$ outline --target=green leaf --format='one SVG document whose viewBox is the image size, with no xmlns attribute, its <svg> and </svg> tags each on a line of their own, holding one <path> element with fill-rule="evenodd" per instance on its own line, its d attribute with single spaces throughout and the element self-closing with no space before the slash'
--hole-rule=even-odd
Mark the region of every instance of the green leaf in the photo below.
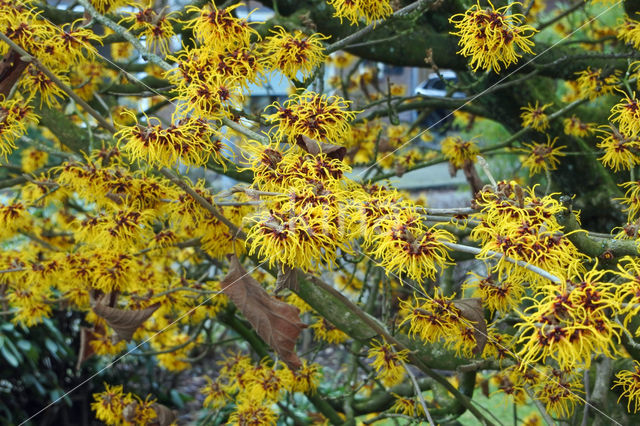
<svg viewBox="0 0 640 426">
<path fill-rule="evenodd" d="M 19 363 L 17 356 L 9 351 L 8 346 L 4 346 L 0 347 L 0 351 L 5 359 L 10 365 L 14 367 L 18 367 Z"/>
<path fill-rule="evenodd" d="M 17 342 L 17 346 L 24 352 L 31 350 L 32 346 L 32 345 L 29 341 L 25 340 L 20 340 Z"/>
<path fill-rule="evenodd" d="M 45 345 L 46 347 L 50 353 L 55 359 L 59 360 L 59 357 L 57 353 L 59 348 L 57 344 L 53 341 L 47 338 L 46 340 L 45 338 Z"/>
<path fill-rule="evenodd" d="M 181 393 L 174 389 L 173 388 L 170 392 L 170 397 L 172 402 L 181 410 L 184 406 L 184 402 Z"/>
</svg>

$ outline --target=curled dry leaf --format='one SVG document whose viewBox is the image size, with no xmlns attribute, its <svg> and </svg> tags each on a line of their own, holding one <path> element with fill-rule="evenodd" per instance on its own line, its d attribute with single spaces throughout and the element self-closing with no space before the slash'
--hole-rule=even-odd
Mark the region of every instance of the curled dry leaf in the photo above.
<svg viewBox="0 0 640 426">
<path fill-rule="evenodd" d="M 155 403 L 151 405 L 156 413 L 156 417 L 154 420 L 153 425 L 162 426 L 168 426 L 172 424 L 176 419 L 176 415 L 175 411 L 161 404 Z"/>
<path fill-rule="evenodd" d="M 95 352 L 93 348 L 90 343 L 93 340 L 95 340 L 96 334 L 96 330 L 93 328 L 85 327 L 81 327 L 80 334 L 80 345 L 78 353 L 78 357 L 76 365 L 76 371 L 79 371 L 82 363 L 92 356 Z"/>
<path fill-rule="evenodd" d="M 278 272 L 275 289 L 274 291 L 276 295 L 283 289 L 289 289 L 295 292 L 299 291 L 299 286 L 296 268 L 292 268 L 286 265 L 282 265 L 282 269 L 278 270 Z"/>
<path fill-rule="evenodd" d="M 299 146 L 307 152 L 313 155 L 316 155 L 320 153 L 324 153 L 330 158 L 341 160 L 345 158 L 346 152 L 346 148 L 341 146 L 320 142 L 303 135 L 301 135 L 296 141 L 297 145 Z"/>
<path fill-rule="evenodd" d="M 269 295 L 254 278 L 249 275 L 239 262 L 238 258 L 234 255 L 229 257 L 230 261 L 230 267 L 228 273 L 221 283 L 222 290 L 233 302 L 251 324 L 258 334 L 278 355 L 292 370 L 296 370 L 302 365 L 295 351 L 295 343 L 302 329 L 307 326 L 300 321 L 298 309 Z"/>
<path fill-rule="evenodd" d="M 102 303 L 102 299 L 98 299 L 97 303 L 93 307 L 93 311 L 99 316 L 105 319 L 107 323 L 116 333 L 118 341 L 123 340 L 130 341 L 138 328 L 161 306 L 157 303 L 141 310 L 128 310 L 110 307 Z"/>
<path fill-rule="evenodd" d="M 462 168 L 465 177 L 471 188 L 472 194 L 475 194 L 481 190 L 483 186 L 482 182 L 479 177 L 476 170 L 473 162 L 466 160 Z"/>
<path fill-rule="evenodd" d="M 474 331 L 474 335 L 476 342 L 476 346 L 473 351 L 474 355 L 478 355 L 482 353 L 487 341 L 487 325 L 484 316 L 484 310 L 480 298 L 468 298 L 464 299 L 453 300 L 454 305 L 460 310 L 462 316 L 473 323 Z"/>
<path fill-rule="evenodd" d="M 169 426 L 175 421 L 176 415 L 174 411 L 162 404 L 154 403 L 151 406 L 157 416 L 147 423 L 148 426 Z M 125 421 L 129 423 L 136 423 L 136 421 L 140 404 L 135 400 L 123 407 L 122 416 Z"/>
<path fill-rule="evenodd" d="M 9 95 L 13 87 L 29 63 L 22 60 L 19 53 L 10 49 L 0 61 L 0 94 L 7 98 Z"/>
</svg>

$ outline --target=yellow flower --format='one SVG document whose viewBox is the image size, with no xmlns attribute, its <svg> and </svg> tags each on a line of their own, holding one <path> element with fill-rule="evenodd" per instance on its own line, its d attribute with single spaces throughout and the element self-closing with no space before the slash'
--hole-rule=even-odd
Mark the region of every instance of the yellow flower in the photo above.
<svg viewBox="0 0 640 426">
<path fill-rule="evenodd" d="M 481 221 L 471 232 L 472 239 L 481 241 L 481 253 L 476 257 L 495 263 L 495 258 L 491 251 L 505 254 L 513 259 L 521 260 L 541 268 L 559 277 L 565 277 L 574 272 L 584 270 L 580 262 L 584 257 L 562 232 L 562 228 L 555 219 L 555 215 L 564 211 L 564 207 L 551 196 L 537 197 L 533 188 L 525 191 L 514 182 L 500 181 L 495 189 L 487 188 L 476 195 L 475 203 L 482 213 L 471 217 Z M 547 280 L 528 270 L 512 264 L 500 257 L 492 271 L 497 273 L 498 281 L 506 277 L 510 280 L 526 281 L 533 287 L 546 284 Z"/>
<path fill-rule="evenodd" d="M 534 387 L 534 392 L 535 398 L 544 403 L 547 411 L 554 417 L 569 417 L 573 412 L 576 405 L 583 403 L 584 399 L 577 393 L 583 393 L 581 380 L 577 376 L 574 370 L 561 370 L 550 368 L 546 373 Z"/>
<path fill-rule="evenodd" d="M 566 135 L 570 135 L 578 137 L 585 137 L 590 135 L 595 132 L 596 128 L 596 123 L 586 123 L 582 122 L 579 118 L 574 115 L 569 118 L 565 118 L 563 121 L 564 127 L 564 132 Z"/>
<path fill-rule="evenodd" d="M 594 353 L 612 357 L 619 352 L 615 344 L 620 341 L 620 328 L 607 313 L 608 309 L 616 310 L 618 305 L 614 292 L 615 284 L 601 281 L 607 271 L 593 269 L 588 272 L 574 276 L 571 280 L 563 280 L 560 285 L 549 283 L 538 294 L 542 299 L 532 299 L 533 304 L 521 315 L 523 321 L 516 326 L 522 331 L 518 343 L 523 343 L 518 354 L 524 364 L 542 362 L 549 356 L 555 360 L 562 369 L 571 369 L 583 366 L 588 369 Z"/>
<path fill-rule="evenodd" d="M 158 118 L 146 118 L 147 125 L 139 124 L 135 116 L 131 114 L 136 124 L 121 127 L 115 135 L 122 150 L 130 155 L 133 160 L 145 160 L 151 165 L 159 164 L 168 167 L 173 167 L 178 159 L 186 164 L 200 166 L 206 164 L 210 159 L 218 163 L 223 163 L 221 154 L 225 146 L 222 142 L 219 133 L 204 119 L 191 117 L 179 119 L 175 113 L 172 125 L 166 128 L 162 127 Z"/>
<path fill-rule="evenodd" d="M 522 55 L 517 51 L 533 54 L 531 47 L 535 44 L 530 39 L 536 31 L 531 25 L 521 25 L 524 15 L 509 13 L 509 9 L 515 5 L 521 5 L 516 2 L 496 9 L 490 1 L 488 8 L 481 8 L 479 1 L 463 14 L 453 15 L 449 20 L 458 31 L 451 34 L 461 37 L 458 44 L 463 47 L 457 52 L 466 57 L 471 56 L 470 66 L 475 70 L 480 69 L 491 69 L 496 73 L 501 70 L 502 65 L 507 66 L 517 62 Z"/>
<path fill-rule="evenodd" d="M 138 33 L 145 38 L 147 48 L 153 52 L 157 50 L 160 54 L 165 55 L 169 52 L 169 41 L 174 35 L 173 24 L 177 20 L 170 18 L 171 13 L 167 14 L 164 11 L 159 14 L 151 8 L 140 9 L 138 12 L 128 12 L 128 16 L 124 17 L 121 22 L 131 23 L 130 29 Z"/>
<path fill-rule="evenodd" d="M 228 420 L 229 424 L 238 425 L 268 426 L 272 425 L 276 426 L 277 415 L 269 405 L 258 403 L 249 398 L 243 398 L 236 408 L 236 410 L 231 413 Z"/>
<path fill-rule="evenodd" d="M 403 363 L 407 361 L 408 348 L 397 352 L 389 343 L 381 343 L 375 338 L 371 343 L 368 353 L 368 358 L 374 358 L 371 364 L 377 372 L 377 378 L 381 380 L 386 386 L 391 387 L 401 382 L 405 376 L 405 368 Z"/>
<path fill-rule="evenodd" d="M 519 305 L 524 291 L 523 283 L 513 277 L 505 277 L 499 281 L 495 275 L 490 273 L 482 276 L 475 273 L 471 272 L 472 279 L 465 282 L 463 289 L 474 289 L 473 297 L 482 297 L 483 305 L 492 311 L 499 311 L 503 313 L 507 313 Z"/>
<path fill-rule="evenodd" d="M 601 140 L 596 146 L 604 151 L 604 155 L 598 159 L 606 166 L 617 172 L 619 169 L 628 170 L 640 163 L 640 157 L 636 153 L 640 146 L 640 139 L 638 134 L 621 132 L 614 126 L 602 126 L 597 130 L 605 135 L 597 137 Z"/>
<path fill-rule="evenodd" d="M 353 63 L 356 57 L 355 56 L 343 51 L 339 51 L 332 55 L 328 60 L 338 68 L 346 68 Z"/>
<path fill-rule="evenodd" d="M 91 0 L 91 4 L 95 7 L 97 11 L 103 14 L 117 9 L 130 3 L 132 0 Z"/>
<path fill-rule="evenodd" d="M 497 390 L 491 394 L 502 393 L 510 397 L 513 402 L 520 405 L 524 404 L 526 400 L 526 395 L 524 387 L 525 383 L 522 373 L 517 368 L 508 368 L 497 373 L 491 377 L 491 382 L 495 383 Z"/>
<path fill-rule="evenodd" d="M 91 403 L 91 409 L 96 412 L 96 418 L 110 425 L 119 424 L 122 418 L 122 412 L 124 407 L 123 403 L 125 395 L 123 392 L 123 385 L 111 386 L 105 383 L 105 391 L 98 393 L 94 393 L 93 396 L 95 402 Z"/>
<path fill-rule="evenodd" d="M 466 141 L 458 136 L 447 136 L 442 142 L 441 149 L 443 154 L 456 169 L 463 167 L 467 163 L 473 164 L 477 161 L 477 157 L 480 153 L 476 144 L 472 141 Z"/>
<path fill-rule="evenodd" d="M 627 135 L 637 135 L 640 131 L 640 104 L 634 93 L 632 96 L 625 95 L 625 97 L 617 104 L 612 107 L 609 119 L 612 123 L 617 123 L 621 133 Z"/>
<path fill-rule="evenodd" d="M 614 70 L 606 74 L 600 69 L 591 70 L 589 66 L 586 70 L 579 72 L 578 71 L 577 86 L 579 92 L 582 97 L 587 97 L 591 100 L 596 99 L 597 97 L 613 93 L 620 80 L 621 70 Z"/>
<path fill-rule="evenodd" d="M 633 45 L 636 49 L 640 49 L 640 22 L 631 18 L 625 14 L 623 23 L 618 26 L 617 31 L 616 37 L 621 40 L 623 40 L 625 43 Z"/>
<path fill-rule="evenodd" d="M 275 29 L 270 31 L 274 34 L 265 39 L 262 45 L 262 53 L 268 65 L 272 69 L 278 69 L 286 76 L 292 79 L 304 80 L 311 76 L 314 68 L 324 62 L 326 58 L 322 41 L 330 38 L 318 33 L 307 36 L 297 29 L 292 33 L 287 32 L 284 28 L 277 26 Z"/>
<path fill-rule="evenodd" d="M 405 275 L 414 280 L 421 281 L 428 277 L 434 280 L 438 268 L 443 268 L 451 264 L 447 249 L 443 242 L 455 242 L 455 237 L 447 231 L 424 225 L 419 215 L 407 215 L 403 217 L 385 219 L 378 222 L 379 231 L 369 240 L 365 241 L 367 251 L 378 260 L 380 265 L 385 268 L 387 274 Z"/>
<path fill-rule="evenodd" d="M 563 146 L 555 147 L 554 145 L 558 139 L 556 136 L 552 141 L 549 135 L 547 135 L 547 143 L 526 143 L 522 144 L 528 149 L 521 149 L 522 151 L 527 152 L 528 155 L 522 163 L 523 166 L 529 168 L 530 176 L 531 176 L 543 170 L 548 171 L 555 170 L 560 162 L 558 158 L 567 155 L 560 150 L 567 147 Z"/>
<path fill-rule="evenodd" d="M 42 109 L 43 104 L 51 108 L 60 106 L 60 98 L 66 98 L 66 95 L 59 86 L 55 83 L 41 71 L 32 64 L 29 64 L 23 75 L 19 83 L 19 88 L 28 94 L 29 99 L 35 97 L 36 95 L 40 97 L 39 105 Z M 69 87 L 70 84 L 69 79 L 66 75 L 56 74 L 60 81 Z"/>
<path fill-rule="evenodd" d="M 338 344 L 343 343 L 348 340 L 349 336 L 337 328 L 323 317 L 320 317 L 309 327 L 314 330 L 314 334 L 317 339 L 325 341 L 331 344 Z"/>
<path fill-rule="evenodd" d="M 347 139 L 350 132 L 349 121 L 355 118 L 356 113 L 349 110 L 350 102 L 338 96 L 328 96 L 308 91 L 298 95 L 294 95 L 282 104 L 278 102 L 273 103 L 269 108 L 276 108 L 276 112 L 265 117 L 278 126 L 275 135 L 276 139 L 289 138 L 290 143 L 297 142 L 303 135 L 317 141 L 325 141 L 336 144 L 342 145 L 342 140 Z"/>
<path fill-rule="evenodd" d="M 523 420 L 522 426 L 542 426 L 542 420 L 539 414 L 535 412 L 532 412 L 532 413 L 526 416 Z"/>
<path fill-rule="evenodd" d="M 415 398 L 410 398 L 401 396 L 395 393 L 392 393 L 395 399 L 394 404 L 389 408 L 395 412 L 393 413 L 399 413 L 413 418 L 417 416 L 425 416 L 424 410 L 421 403 Z"/>
<path fill-rule="evenodd" d="M 520 109 L 524 112 L 520 116 L 522 119 L 522 127 L 530 127 L 541 132 L 545 131 L 549 126 L 548 117 L 543 111 L 554 103 L 550 103 L 540 106 L 537 100 L 534 107 L 529 103 L 527 107 L 523 107 Z"/>
<path fill-rule="evenodd" d="M 200 392 L 205 395 L 205 399 L 203 402 L 203 407 L 208 408 L 215 409 L 219 409 L 223 407 L 231 400 L 230 395 L 227 394 L 222 387 L 219 382 L 213 381 L 210 377 L 206 376 L 205 377 L 207 384 L 205 387 L 201 388 Z"/>
<path fill-rule="evenodd" d="M 231 51 L 236 48 L 249 46 L 252 37 L 259 37 L 257 31 L 250 26 L 251 25 L 246 18 L 240 19 L 234 17 L 232 13 L 234 9 L 241 6 L 242 2 L 220 10 L 219 10 L 214 2 L 210 2 L 201 9 L 195 6 L 188 6 L 186 9 L 189 15 L 195 14 L 195 17 L 185 22 L 185 28 L 192 29 L 197 41 L 201 42 L 209 49 L 213 49 L 220 52 Z"/>
<path fill-rule="evenodd" d="M 344 247 L 344 237 L 339 226 L 338 209 L 319 205 L 314 207 L 303 207 L 294 211 L 288 208 L 272 209 L 260 213 L 251 219 L 256 222 L 249 231 L 247 236 L 250 246 L 249 254 L 257 253 L 261 259 L 268 259 L 270 268 L 275 263 L 284 266 L 298 267 L 304 270 L 313 269 L 322 261 L 332 264 L 335 259 L 338 247 Z"/>
<path fill-rule="evenodd" d="M 7 155 L 17 148 L 15 144 L 16 139 L 25 134 L 29 124 L 37 122 L 38 117 L 32 112 L 34 110 L 27 104 L 17 99 L 7 100 L 2 96 L 0 99 L 0 158 L 4 158 L 6 162 Z"/>
<path fill-rule="evenodd" d="M 376 24 L 376 21 L 386 18 L 392 14 L 393 10 L 388 0 L 328 0 L 327 3 L 333 6 L 336 10 L 333 16 L 339 18 L 342 23 L 343 18 L 349 20 L 351 25 L 358 25 L 361 18 L 368 24 L 372 23 Z"/>
<path fill-rule="evenodd" d="M 293 373 L 292 388 L 293 391 L 314 394 L 323 375 L 319 364 L 315 363 L 309 364 L 308 360 L 303 360 L 303 364 L 298 370 Z"/>
<path fill-rule="evenodd" d="M 634 359 L 634 371 L 626 370 L 622 370 L 616 373 L 616 380 L 612 389 L 621 386 L 623 390 L 618 399 L 618 404 L 623 397 L 627 397 L 627 411 L 631 413 L 631 408 L 633 403 L 633 413 L 636 413 L 640 408 L 640 363 Z"/>
</svg>

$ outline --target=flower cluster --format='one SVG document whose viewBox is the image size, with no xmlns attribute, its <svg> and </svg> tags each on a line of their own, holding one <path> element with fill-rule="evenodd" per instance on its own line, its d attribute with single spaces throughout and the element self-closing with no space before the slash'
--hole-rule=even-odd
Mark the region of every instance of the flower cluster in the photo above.
<svg viewBox="0 0 640 426">
<path fill-rule="evenodd" d="M 518 341 L 522 346 L 518 354 L 523 363 L 544 362 L 547 357 L 553 358 L 562 369 L 573 369 L 577 367 L 589 367 L 593 354 L 600 354 L 610 357 L 617 353 L 616 343 L 620 342 L 620 328 L 607 311 L 618 307 L 614 284 L 602 281 L 606 271 L 594 269 L 585 273 L 572 276 L 570 280 L 563 280 L 559 285 L 555 284 L 542 287 L 535 298 L 531 299 L 533 304 L 525 310 L 522 316 L 523 322 L 518 325 L 522 332 Z"/>
<path fill-rule="evenodd" d="M 327 141 L 331 143 L 341 144 L 342 140 L 346 138 L 350 130 L 349 123 L 355 116 L 355 112 L 348 109 L 351 103 L 338 96 L 328 96 L 308 91 L 301 94 L 292 96 L 282 104 L 276 102 L 269 107 L 277 110 L 266 118 L 277 125 L 274 137 L 279 140 L 287 137 L 290 143 L 298 142 L 298 138 L 304 136 L 317 141 Z"/>
<path fill-rule="evenodd" d="M 463 14 L 456 14 L 449 19 L 457 31 L 451 34 L 461 37 L 458 44 L 463 47 L 458 53 L 466 57 L 471 57 L 470 65 L 474 71 L 481 69 L 491 69 L 497 73 L 505 66 L 506 67 L 517 62 L 522 55 L 518 51 L 533 54 L 531 48 L 534 44 L 530 39 L 536 31 L 533 27 L 522 23 L 524 17 L 520 14 L 510 13 L 510 8 L 519 3 L 513 3 L 496 9 L 490 1 L 488 8 L 481 8 L 479 1 Z"/>
<path fill-rule="evenodd" d="M 93 394 L 94 401 L 91 405 L 91 409 L 96 412 L 97 419 L 102 421 L 108 425 L 132 425 L 149 424 L 154 422 L 158 416 L 157 409 L 159 409 L 157 404 L 155 404 L 155 399 L 151 399 L 149 395 L 143 400 L 138 396 L 130 392 L 125 394 L 122 385 L 112 386 L 105 384 L 105 391 Z"/>
<path fill-rule="evenodd" d="M 128 12 L 128 16 L 124 17 L 121 22 L 130 23 L 130 29 L 144 37 L 146 42 L 147 48 L 152 52 L 157 50 L 161 54 L 166 55 L 169 51 L 169 43 L 172 37 L 175 35 L 173 27 L 176 20 L 170 17 L 171 13 L 167 14 L 164 10 L 159 14 L 152 8 L 141 9 L 137 12 Z"/>
<path fill-rule="evenodd" d="M 3 5 L 3 12 L 0 16 L 0 31 L 36 58 L 63 82 L 68 82 L 67 74 L 79 65 L 94 62 L 97 51 L 95 45 L 101 43 L 101 38 L 90 29 L 82 25 L 82 20 L 57 26 L 45 19 L 41 19 L 31 1 L 19 1 Z M 18 91 L 27 99 L 40 98 L 40 103 L 49 106 L 57 106 L 64 95 L 56 84 L 31 62 L 27 67 L 18 83 Z M 0 46 L 0 54 L 4 55 L 8 50 L 8 46 L 2 42 Z"/>
<path fill-rule="evenodd" d="M 625 15 L 624 21 L 622 23 L 617 29 L 616 37 L 624 42 L 633 46 L 638 50 L 640 47 L 640 22 L 636 20 L 630 18 L 629 16 Z"/>
<path fill-rule="evenodd" d="M 534 107 L 530 103 L 528 106 L 520 108 L 523 112 L 520 116 L 522 120 L 522 127 L 530 127 L 541 132 L 545 131 L 549 126 L 549 120 L 547 114 L 544 113 L 545 109 L 552 105 L 554 103 L 543 104 L 545 105 L 540 106 L 537 100 Z"/>
<path fill-rule="evenodd" d="M 606 72 L 599 68 L 592 70 L 589 66 L 587 69 L 577 73 L 578 77 L 576 81 L 578 93 L 583 97 L 587 97 L 591 100 L 595 99 L 598 97 L 614 93 L 617 85 L 620 81 L 620 70 L 615 70 L 611 72 Z"/>
<path fill-rule="evenodd" d="M 640 163 L 640 157 L 636 153 L 640 145 L 640 134 L 626 134 L 620 131 L 613 125 L 602 126 L 598 129 L 600 142 L 599 140 L 597 147 L 603 150 L 604 154 L 599 159 L 603 164 L 617 172 L 619 169 L 629 170 Z"/>
<path fill-rule="evenodd" d="M 586 123 L 581 120 L 577 116 L 573 115 L 572 116 L 563 120 L 564 128 L 564 133 L 568 135 L 579 137 L 585 137 L 590 135 L 594 133 L 596 128 L 596 123 Z"/>
<path fill-rule="evenodd" d="M 527 154 L 526 158 L 522 161 L 522 166 L 529 168 L 530 176 L 538 173 L 544 170 L 546 172 L 556 169 L 560 162 L 558 158 L 567 155 L 561 151 L 566 146 L 554 146 L 558 138 L 556 136 L 552 141 L 547 134 L 547 143 L 524 143 L 522 151 L 526 152 Z"/>
<path fill-rule="evenodd" d="M 481 252 L 477 257 L 488 262 L 498 261 L 491 272 L 497 273 L 498 281 L 507 275 L 511 281 L 528 282 L 532 285 L 544 284 L 547 280 L 530 271 L 507 261 L 504 256 L 517 260 L 521 260 L 538 267 L 559 277 L 565 277 L 575 271 L 583 269 L 579 260 L 584 258 L 563 232 L 554 215 L 566 210 L 560 203 L 550 196 L 539 197 L 535 195 L 534 188 L 526 192 L 514 182 L 498 182 L 498 188 L 487 188 L 476 195 L 475 204 L 482 210 L 478 217 L 482 222 L 472 230 L 471 237 L 481 242 Z"/>
<path fill-rule="evenodd" d="M 146 117 L 147 125 L 139 124 L 136 118 L 133 114 L 134 124 L 122 127 L 114 136 L 119 140 L 120 148 L 134 160 L 147 162 L 151 165 L 159 165 L 171 167 L 179 160 L 185 164 L 198 166 L 205 165 L 211 160 L 219 164 L 223 163 L 222 152 L 225 147 L 220 134 L 205 120 L 201 118 L 179 118 L 174 115 L 171 126 L 163 128 L 159 119 Z"/>
<path fill-rule="evenodd" d="M 207 384 L 201 391 L 205 398 L 203 405 L 209 408 L 219 409 L 231 404 L 235 404 L 234 410 L 230 416 L 230 422 L 236 424 L 275 424 L 277 413 L 273 410 L 272 405 L 281 399 L 285 393 L 304 392 L 311 393 L 315 392 L 322 374 L 317 364 L 309 364 L 305 361 L 299 371 L 293 372 L 282 364 L 272 365 L 266 360 L 256 364 L 252 362 L 250 357 L 239 353 L 232 353 L 225 357 L 217 363 L 221 367 L 219 376 L 214 380 L 206 376 Z"/>
<path fill-rule="evenodd" d="M 408 335 L 417 336 L 423 341 L 431 343 L 443 340 L 446 346 L 456 351 L 457 355 L 470 356 L 477 346 L 477 341 L 474 332 L 474 327 L 464 316 L 453 300 L 454 296 L 444 296 L 437 287 L 432 296 L 426 297 L 413 295 L 412 299 L 400 301 L 400 318 L 402 318 L 400 325 L 408 324 Z"/>
<path fill-rule="evenodd" d="M 374 339 L 368 352 L 369 358 L 373 358 L 371 364 L 375 369 L 377 374 L 377 378 L 383 382 L 388 387 L 394 386 L 402 381 L 405 376 L 405 368 L 404 364 L 407 360 L 408 353 L 407 349 L 396 351 L 389 343 L 382 343 Z"/>
<path fill-rule="evenodd" d="M 37 117 L 33 112 L 33 108 L 27 104 L 17 99 L 11 100 L 6 100 L 3 96 L 0 100 L 0 157 L 6 160 L 6 156 L 16 149 L 15 141 L 21 136 L 25 134 L 28 125 L 37 121 Z"/>
<path fill-rule="evenodd" d="M 474 141 L 466 141 L 458 136 L 447 136 L 442 142 L 441 149 L 443 154 L 449 161 L 452 166 L 457 169 L 461 168 L 467 164 L 474 164 L 477 160 L 477 156 L 481 153 Z"/>
<path fill-rule="evenodd" d="M 615 374 L 617 379 L 612 389 L 618 387 L 622 387 L 622 392 L 618 399 L 618 404 L 623 397 L 627 397 L 627 411 L 630 412 L 633 404 L 633 413 L 636 413 L 640 408 L 640 363 L 634 359 L 634 371 L 626 370 L 622 370 Z"/>
<path fill-rule="evenodd" d="M 375 25 L 376 21 L 386 18 L 392 14 L 393 10 L 388 0 L 329 0 L 326 2 L 335 8 L 334 16 L 338 17 L 342 23 L 343 18 L 348 20 L 351 25 L 357 25 L 362 18 L 368 24 L 372 23 Z"/>
<path fill-rule="evenodd" d="M 323 49 L 322 40 L 330 38 L 319 34 L 313 34 L 308 36 L 297 30 L 293 33 L 289 33 L 281 27 L 276 27 L 271 36 L 267 37 L 262 45 L 263 53 L 270 68 L 280 70 L 283 74 L 291 79 L 298 79 L 303 80 L 309 77 L 315 68 L 324 62 L 326 58 Z"/>
</svg>

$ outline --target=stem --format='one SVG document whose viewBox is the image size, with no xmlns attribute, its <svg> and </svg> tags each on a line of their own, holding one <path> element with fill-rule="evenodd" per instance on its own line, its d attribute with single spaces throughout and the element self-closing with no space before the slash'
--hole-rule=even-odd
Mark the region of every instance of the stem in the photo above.
<svg viewBox="0 0 640 426">
<path fill-rule="evenodd" d="M 25 62 L 31 62 L 64 92 L 79 105 L 93 117 L 94 117 L 101 126 L 112 133 L 115 133 L 116 130 L 114 126 L 106 120 L 86 102 L 75 93 L 71 88 L 66 85 L 51 71 L 46 67 L 36 58 L 15 43 L 3 33 L 0 31 L 0 39 L 9 45 L 10 47 L 21 55 L 21 60 Z"/>
<path fill-rule="evenodd" d="M 381 28 L 387 25 L 392 18 L 396 18 L 408 15 L 410 13 L 415 10 L 420 11 L 435 2 L 432 0 L 420 0 L 394 12 L 395 13 L 385 20 L 381 20 L 374 22 L 359 30 L 328 46 L 325 50 L 326 54 L 328 55 L 344 48 L 367 35 L 371 33 L 376 27 Z"/>
<path fill-rule="evenodd" d="M 426 403 L 423 396 L 422 391 L 415 377 L 405 362 L 401 360 L 401 362 L 408 376 L 409 376 L 414 387 L 415 393 L 424 411 L 431 426 L 436 426 L 431 416 Z"/>
<path fill-rule="evenodd" d="M 538 31 L 542 31 L 545 28 L 553 24 L 562 19 L 586 5 L 586 2 L 580 0 L 573 5 L 568 9 L 547 21 L 540 23 L 537 28 Z"/>
<path fill-rule="evenodd" d="M 367 315 L 341 293 L 315 276 L 309 275 L 308 279 L 321 289 L 339 299 L 352 313 L 356 315 L 365 323 L 374 330 L 377 335 L 383 337 L 388 343 L 392 344 L 401 349 L 408 349 L 405 345 L 398 341 L 395 337 L 391 335 L 373 318 Z M 410 351 L 408 357 L 411 362 L 432 378 L 443 386 L 467 409 L 478 419 L 488 426 L 494 424 L 480 412 L 470 401 L 468 397 L 464 395 L 457 389 L 445 378 L 438 374 L 429 367 L 418 357 L 414 353 Z"/>
<path fill-rule="evenodd" d="M 548 413 L 547 412 L 545 408 L 540 401 L 536 398 L 534 396 L 532 392 L 527 385 L 524 388 L 527 394 L 534 403 L 538 409 L 538 410 L 546 423 L 550 426 L 553 426 L 555 423 Z"/>
<path fill-rule="evenodd" d="M 78 0 L 78 1 L 94 19 L 111 29 L 117 34 L 121 35 L 124 39 L 130 42 L 142 56 L 146 60 L 159 66 L 166 71 L 172 69 L 172 66 L 156 54 L 149 51 L 141 44 L 139 40 L 135 37 L 125 28 L 114 22 L 110 19 L 101 14 L 92 6 L 88 0 Z"/>
<path fill-rule="evenodd" d="M 509 262 L 515 264 L 531 271 L 557 284 L 561 283 L 561 279 L 542 269 L 533 265 L 531 265 L 524 261 L 514 259 L 494 251 L 489 250 L 484 253 L 490 257 L 499 258 L 503 258 Z M 480 249 L 474 247 L 462 245 L 454 243 L 443 242 L 441 243 L 454 250 L 456 250 L 477 255 L 481 253 Z"/>
</svg>

